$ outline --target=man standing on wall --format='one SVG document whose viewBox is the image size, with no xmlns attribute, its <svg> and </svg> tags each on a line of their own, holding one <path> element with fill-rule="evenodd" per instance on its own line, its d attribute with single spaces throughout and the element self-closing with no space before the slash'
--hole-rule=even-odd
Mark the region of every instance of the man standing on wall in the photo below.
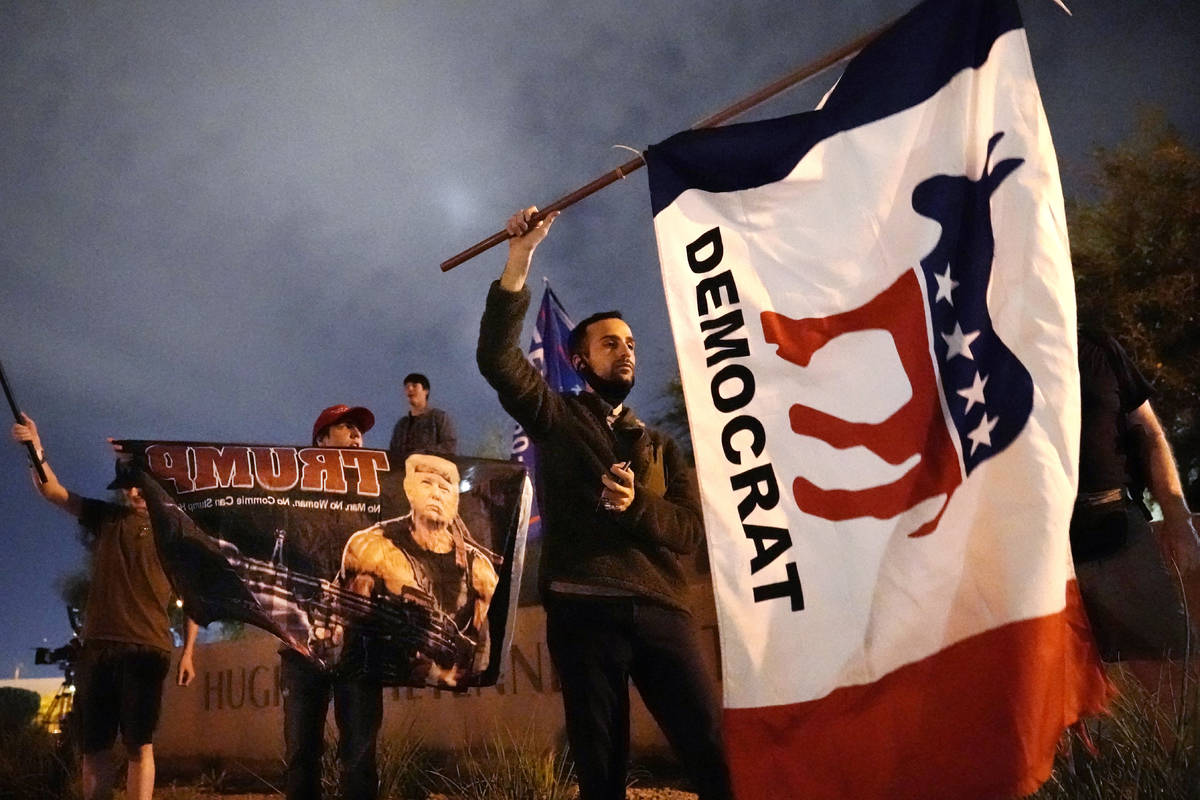
<svg viewBox="0 0 1200 800">
<path fill-rule="evenodd" d="M 394 428 L 389 446 L 389 455 L 395 463 L 403 463 L 405 458 L 413 452 L 420 452 L 455 455 L 457 447 L 457 437 L 451 417 L 444 411 L 429 405 L 430 382 L 424 374 L 412 373 L 404 377 L 404 390 L 409 403 L 409 413 L 398 420 Z"/>
<path fill-rule="evenodd" d="M 623 402 L 634 383 L 636 361 L 632 331 L 616 311 L 596 314 L 578 324 L 568 340 L 572 364 L 587 384 L 579 395 L 556 395 L 525 358 L 517 340 L 531 296 L 525 285 L 533 251 L 545 237 L 556 215 L 530 226 L 535 207 L 517 213 L 508 221 L 509 255 L 501 277 L 489 290 L 476 354 L 481 373 L 496 390 L 501 403 L 538 445 L 538 469 L 544 483 L 543 530 L 540 581 L 547 618 L 547 644 L 561 681 L 568 739 L 578 769 L 581 800 L 624 799 L 629 743 L 629 680 L 633 682 L 704 800 L 731 797 L 720 724 L 721 713 L 712 681 L 702 660 L 688 609 L 682 559 L 701 543 L 703 532 L 696 478 L 673 439 L 643 425 Z"/>
<path fill-rule="evenodd" d="M 319 800 L 321 796 L 321 775 L 325 720 L 332 696 L 337 727 L 342 796 L 348 800 L 374 800 L 379 789 L 376 758 L 377 740 L 383 717 L 382 685 L 377 678 L 336 676 L 325 671 L 294 650 L 281 650 L 281 684 L 283 697 L 286 774 L 286 797 L 290 800 Z M 312 445 L 319 447 L 362 447 L 363 436 L 374 424 L 374 415 L 367 408 L 336 405 L 324 409 L 312 426 Z"/>
<path fill-rule="evenodd" d="M 109 797 L 116 777 L 111 754 L 119 730 L 127 756 L 126 795 L 131 800 L 151 800 L 156 772 L 152 741 L 161 710 L 163 682 L 170 668 L 170 655 L 173 645 L 167 609 L 173 592 L 160 563 L 144 497 L 118 462 L 117 475 L 107 488 L 118 493 L 117 503 L 82 497 L 64 488 L 49 464 L 34 420 L 22 414 L 22 421 L 13 425 L 11 435 L 19 443 L 30 443 L 47 479 L 43 484 L 35 475 L 35 484 L 45 499 L 76 517 L 85 533 L 85 542 L 94 554 L 82 635 L 83 647 L 78 666 L 75 705 L 80 724 L 81 774 L 85 800 Z M 192 655 L 199 626 L 189 618 L 177 674 L 178 685 L 189 685 L 195 674 Z"/>
</svg>

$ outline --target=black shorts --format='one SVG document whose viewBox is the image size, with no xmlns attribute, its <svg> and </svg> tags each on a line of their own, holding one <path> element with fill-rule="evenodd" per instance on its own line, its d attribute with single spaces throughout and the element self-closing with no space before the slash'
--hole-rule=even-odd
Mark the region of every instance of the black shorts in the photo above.
<svg viewBox="0 0 1200 800">
<path fill-rule="evenodd" d="M 105 641 L 85 643 L 78 667 L 74 708 L 79 724 L 81 750 L 85 755 L 105 751 L 112 748 L 119 730 L 126 749 L 151 743 L 161 710 L 163 682 L 170 669 L 170 655 L 159 649 L 141 645 Z"/>
</svg>

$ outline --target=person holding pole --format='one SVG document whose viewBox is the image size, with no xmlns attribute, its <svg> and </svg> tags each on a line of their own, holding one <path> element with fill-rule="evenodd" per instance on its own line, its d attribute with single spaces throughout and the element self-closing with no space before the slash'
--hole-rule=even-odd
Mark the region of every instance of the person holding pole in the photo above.
<svg viewBox="0 0 1200 800">
<path fill-rule="evenodd" d="M 682 559 L 702 543 L 703 529 L 696 478 L 674 440 L 644 425 L 623 401 L 634 384 L 636 359 L 633 333 L 617 311 L 592 315 L 578 324 L 569 338 L 570 359 L 587 386 L 579 395 L 558 395 L 526 360 L 518 340 L 531 295 L 525 284 L 534 250 L 545 237 L 557 214 L 534 222 L 537 209 L 530 206 L 508 220 L 509 255 L 500 279 L 492 284 L 481 323 L 476 359 L 482 374 L 496 390 L 501 404 L 538 444 L 538 470 L 544 481 L 542 507 L 544 536 L 539 578 L 547 617 L 547 645 L 561 681 L 568 740 L 577 765 L 581 800 L 624 799 L 629 745 L 629 680 L 633 682 L 704 800 L 732 797 L 720 723 L 721 711 L 687 607 Z"/>
<path fill-rule="evenodd" d="M 82 635 L 83 647 L 78 667 L 75 705 L 80 721 L 81 772 L 85 800 L 108 797 L 116 778 L 110 751 L 119 730 L 127 756 L 126 796 L 132 800 L 151 800 L 156 772 L 152 743 L 160 712 L 163 682 L 169 670 L 173 645 L 167 610 L 172 591 L 159 560 L 144 497 L 118 461 L 116 478 L 107 486 L 118 493 L 117 503 L 82 497 L 64 487 L 49 464 L 35 422 L 21 413 L 10 431 L 14 441 L 31 448 L 45 481 L 35 475 L 35 484 L 45 499 L 76 517 L 84 530 L 86 542 L 93 549 L 93 564 Z M 183 649 L 177 669 L 177 684 L 187 686 L 195 676 L 193 655 L 198 625 L 188 618 Z"/>
</svg>

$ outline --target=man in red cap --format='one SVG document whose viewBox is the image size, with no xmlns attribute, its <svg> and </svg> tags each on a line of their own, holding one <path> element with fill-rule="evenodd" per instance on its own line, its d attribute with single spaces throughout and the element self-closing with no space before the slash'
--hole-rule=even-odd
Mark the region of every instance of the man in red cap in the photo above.
<svg viewBox="0 0 1200 800">
<path fill-rule="evenodd" d="M 323 447 L 362 447 L 362 436 L 374 426 L 374 414 L 364 407 L 351 407 L 344 404 L 339 404 L 323 409 L 312 426 L 312 445 Z"/>
<path fill-rule="evenodd" d="M 342 797 L 375 800 L 378 789 L 376 754 L 377 738 L 383 715 L 382 686 L 378 679 L 336 676 L 322 670 L 295 650 L 281 650 L 281 686 L 283 698 L 286 771 L 286 797 L 290 800 L 318 800 L 321 796 L 321 765 L 324 748 L 324 727 L 329 703 L 332 696 L 337 725 Z M 340 404 L 323 409 L 312 426 L 312 445 L 319 447 L 363 447 L 362 436 L 374 426 L 374 415 L 368 409 Z"/>
</svg>

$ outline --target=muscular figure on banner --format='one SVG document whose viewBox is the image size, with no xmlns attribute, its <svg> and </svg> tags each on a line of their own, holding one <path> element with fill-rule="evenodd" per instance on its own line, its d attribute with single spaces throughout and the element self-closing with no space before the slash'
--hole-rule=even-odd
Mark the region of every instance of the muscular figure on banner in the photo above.
<svg viewBox="0 0 1200 800">
<path fill-rule="evenodd" d="M 472 539 L 458 513 L 460 477 L 455 463 L 432 454 L 412 454 L 405 460 L 404 490 L 411 507 L 410 514 L 384 521 L 353 534 L 347 542 L 342 559 L 342 572 L 347 589 L 367 597 L 386 597 L 416 601 L 437 611 L 453 624 L 453 655 L 445 648 L 426 647 L 414 657 L 414 670 L 431 680 L 453 686 L 470 670 L 482 668 L 488 661 L 487 613 L 498 582 L 493 555 Z"/>
</svg>

